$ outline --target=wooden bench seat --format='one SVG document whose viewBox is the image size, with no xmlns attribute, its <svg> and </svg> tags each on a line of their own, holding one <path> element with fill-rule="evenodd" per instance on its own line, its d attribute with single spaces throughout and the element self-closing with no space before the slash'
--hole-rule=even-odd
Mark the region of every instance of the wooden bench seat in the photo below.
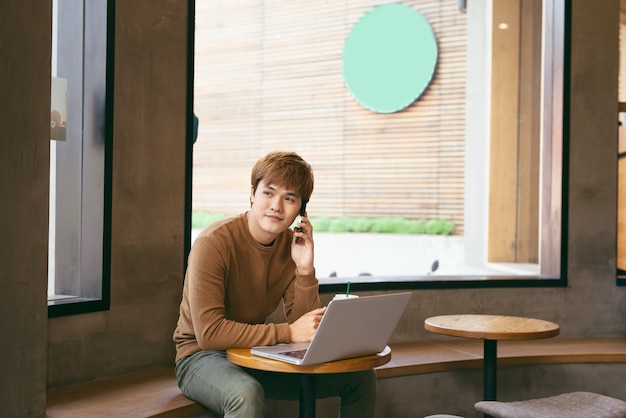
<svg viewBox="0 0 626 418">
<path fill-rule="evenodd" d="M 186 398 L 178 389 L 173 368 L 117 377 L 48 392 L 47 418 L 100 417 L 144 417 L 177 418 L 188 417 L 207 412 L 202 406 Z M 551 339 L 530 341 L 503 341 L 498 343 L 498 366 L 572 363 L 599 363 L 626 362 L 626 337 L 605 337 L 583 338 L 556 337 Z M 381 379 L 418 374 L 477 368 L 482 368 L 483 345 L 481 340 L 451 338 L 390 344 L 392 348 L 392 361 L 377 368 L 377 376 Z"/>
<path fill-rule="evenodd" d="M 207 412 L 205 408 L 184 396 L 178 388 L 173 368 L 164 369 L 111 378 L 82 384 L 47 392 L 46 418 L 127 417 L 140 418 L 144 417 L 177 418 L 190 417 Z"/>
<path fill-rule="evenodd" d="M 524 341 L 502 341 L 498 343 L 498 365 L 503 366 L 572 363 L 599 363 L 626 362 L 626 337 L 597 337 L 591 338 L 558 337 L 548 339 Z M 449 337 L 445 339 L 420 341 L 392 344 L 392 361 L 377 368 L 378 378 L 385 378 L 416 374 L 475 368 L 482 368 L 483 341 Z"/>
</svg>

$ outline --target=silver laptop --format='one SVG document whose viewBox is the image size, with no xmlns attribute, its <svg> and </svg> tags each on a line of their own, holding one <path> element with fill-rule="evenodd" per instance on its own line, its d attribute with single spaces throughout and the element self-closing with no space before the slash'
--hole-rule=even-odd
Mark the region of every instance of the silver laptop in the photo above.
<svg viewBox="0 0 626 418">
<path fill-rule="evenodd" d="M 316 332 L 311 342 L 303 343 L 280 344 L 271 346 L 257 346 L 251 348 L 251 354 L 257 355 L 298 365 L 309 365 L 375 354 L 384 350 L 412 294 L 407 292 L 346 299 L 333 300 L 329 303 Z"/>
</svg>

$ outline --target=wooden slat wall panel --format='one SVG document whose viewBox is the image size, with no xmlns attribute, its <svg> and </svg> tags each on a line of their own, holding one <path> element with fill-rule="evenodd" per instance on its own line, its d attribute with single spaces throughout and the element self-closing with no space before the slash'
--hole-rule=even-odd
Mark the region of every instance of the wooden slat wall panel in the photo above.
<svg viewBox="0 0 626 418">
<path fill-rule="evenodd" d="M 617 255 L 617 267 L 619 270 L 626 271 L 626 157 L 621 156 L 626 152 L 626 125 L 620 125 L 618 131 L 618 152 L 620 155 L 618 158 L 618 198 Z M 621 102 L 620 107 L 625 103 Z"/>
<path fill-rule="evenodd" d="M 274 149 L 295 150 L 311 163 L 316 173 L 316 184 L 309 211 L 312 216 L 402 216 L 414 219 L 446 218 L 456 223 L 456 233 L 462 234 L 464 197 L 465 61 L 466 15 L 458 10 L 456 1 L 413 0 L 404 2 L 418 10 L 429 20 L 437 37 L 440 55 L 433 81 L 422 96 L 409 108 L 394 114 L 376 114 L 360 106 L 346 89 L 342 75 L 341 62 L 344 40 L 354 24 L 380 2 L 357 0 L 314 2 L 295 0 L 260 1 L 248 0 L 214 0 L 209 2 L 196 2 L 195 111 L 200 120 L 199 135 L 194 152 L 193 209 L 214 212 L 239 213 L 248 206 L 250 168 L 260 156 Z"/>
</svg>

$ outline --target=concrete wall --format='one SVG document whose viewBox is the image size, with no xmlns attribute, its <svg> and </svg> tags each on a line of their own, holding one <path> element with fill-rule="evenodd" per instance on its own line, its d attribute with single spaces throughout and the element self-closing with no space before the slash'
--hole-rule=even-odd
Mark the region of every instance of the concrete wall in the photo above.
<svg viewBox="0 0 626 418">
<path fill-rule="evenodd" d="M 48 124 L 50 69 L 50 2 L 8 0 L 0 17 L 0 43 L 4 57 L 0 63 L 0 122 L 6 134 L 0 140 L 0 189 L 2 193 L 0 251 L 2 266 L 0 273 L 0 331 L 4 337 L 0 350 L 0 415 L 15 417 L 43 416 L 46 389 L 137 370 L 172 365 L 174 351 L 170 336 L 176 321 L 183 267 L 184 171 L 187 3 L 183 1 L 149 0 L 117 0 L 115 91 L 115 139 L 113 169 L 113 204 L 111 306 L 110 311 L 46 320 L 48 173 Z M 534 316 L 560 323 L 563 335 L 626 335 L 626 288 L 615 286 L 616 234 L 616 120 L 618 45 L 618 1 L 599 2 L 575 1 L 573 7 L 572 87 L 570 153 L 568 232 L 568 288 L 417 290 L 393 339 L 436 338 L 423 330 L 423 319 L 432 315 L 460 312 L 506 313 Z M 473 402 L 481 397 L 481 376 L 478 370 L 382 380 L 380 417 L 422 416 L 428 413 L 445 412 L 473 416 Z M 626 399 L 622 367 L 582 365 L 514 368 L 502 372 L 499 389 L 502 397 L 519 398 L 581 388 L 600 391 Z"/>
<path fill-rule="evenodd" d="M 50 112 L 51 55 L 50 40 L 52 7 L 47 1 L 25 0 L 11 0 L 3 3 L 0 15 L 0 122 L 1 129 L 0 148 L 0 332 L 2 339 L 0 346 L 0 417 L 40 416 L 45 405 L 47 316 L 47 255 Z"/>
</svg>

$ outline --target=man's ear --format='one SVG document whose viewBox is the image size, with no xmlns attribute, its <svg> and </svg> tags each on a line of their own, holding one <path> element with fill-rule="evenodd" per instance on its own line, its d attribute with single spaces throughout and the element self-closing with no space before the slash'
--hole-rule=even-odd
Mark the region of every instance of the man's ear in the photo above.
<svg viewBox="0 0 626 418">
<path fill-rule="evenodd" d="M 250 193 L 250 204 L 252 207 L 252 204 L 254 200 L 254 186 L 251 186 Z"/>
</svg>

